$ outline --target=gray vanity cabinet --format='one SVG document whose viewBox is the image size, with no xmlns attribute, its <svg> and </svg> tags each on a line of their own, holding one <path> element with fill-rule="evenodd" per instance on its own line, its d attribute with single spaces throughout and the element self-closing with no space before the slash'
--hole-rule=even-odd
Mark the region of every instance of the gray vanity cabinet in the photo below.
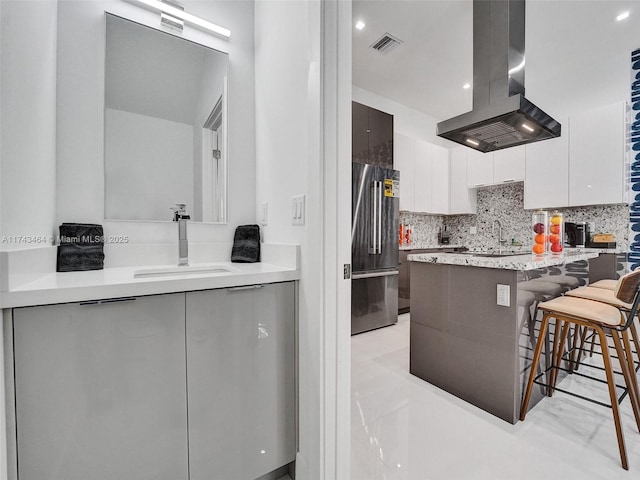
<svg viewBox="0 0 640 480">
<path fill-rule="evenodd" d="M 222 478 L 254 479 L 295 460 L 295 379 L 294 282 L 281 283 L 187 293 L 187 358 L 190 479 L 195 480 Z"/>
<path fill-rule="evenodd" d="M 79 303 L 14 309 L 14 348 L 18 471 L 20 480 L 134 480 L 179 480 L 188 478 L 185 337 L 185 293 L 141 297 L 124 301 L 88 304 Z"/>
</svg>

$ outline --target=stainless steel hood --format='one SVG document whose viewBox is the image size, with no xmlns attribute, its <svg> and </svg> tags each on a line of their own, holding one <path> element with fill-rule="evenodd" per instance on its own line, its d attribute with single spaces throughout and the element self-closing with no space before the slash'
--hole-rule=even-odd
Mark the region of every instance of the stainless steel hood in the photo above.
<svg viewBox="0 0 640 480">
<path fill-rule="evenodd" d="M 439 123 L 437 127 L 437 135 L 474 149 L 486 152 L 557 137 L 561 135 L 561 124 L 524 97 L 525 51 L 525 0 L 473 0 L 473 110 L 469 112 Z"/>
</svg>

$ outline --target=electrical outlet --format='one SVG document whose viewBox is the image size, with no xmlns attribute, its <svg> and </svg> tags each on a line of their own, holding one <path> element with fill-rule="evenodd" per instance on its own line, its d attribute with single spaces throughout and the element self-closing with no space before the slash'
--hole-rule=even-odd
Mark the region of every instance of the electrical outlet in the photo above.
<svg viewBox="0 0 640 480">
<path fill-rule="evenodd" d="M 510 307 L 510 285 L 497 284 L 497 305 L 501 306 Z"/>
</svg>

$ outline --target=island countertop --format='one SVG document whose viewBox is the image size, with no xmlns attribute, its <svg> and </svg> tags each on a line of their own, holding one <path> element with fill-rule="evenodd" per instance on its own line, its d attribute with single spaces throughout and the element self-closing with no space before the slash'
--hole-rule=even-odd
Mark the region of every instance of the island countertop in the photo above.
<svg viewBox="0 0 640 480">
<path fill-rule="evenodd" d="M 407 257 L 409 261 L 427 263 L 478 267 L 495 269 L 527 271 L 545 267 L 559 266 L 568 263 L 596 258 L 602 253 L 610 253 L 612 250 L 600 249 L 569 249 L 560 254 L 539 256 L 526 252 L 520 252 L 516 254 L 503 256 L 487 256 L 487 253 L 472 252 L 456 253 L 428 253 L 412 254 Z"/>
</svg>

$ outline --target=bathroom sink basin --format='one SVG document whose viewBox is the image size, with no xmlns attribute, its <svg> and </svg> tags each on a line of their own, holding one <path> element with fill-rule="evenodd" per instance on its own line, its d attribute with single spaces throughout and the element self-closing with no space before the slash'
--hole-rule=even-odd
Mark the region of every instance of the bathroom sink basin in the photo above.
<svg viewBox="0 0 640 480">
<path fill-rule="evenodd" d="M 134 277 L 138 278 L 143 277 L 161 277 L 172 276 L 195 275 L 202 275 L 221 274 L 233 272 L 236 270 L 223 265 L 196 265 L 190 266 L 186 266 L 164 267 L 144 269 L 138 270 L 134 272 Z"/>
</svg>

